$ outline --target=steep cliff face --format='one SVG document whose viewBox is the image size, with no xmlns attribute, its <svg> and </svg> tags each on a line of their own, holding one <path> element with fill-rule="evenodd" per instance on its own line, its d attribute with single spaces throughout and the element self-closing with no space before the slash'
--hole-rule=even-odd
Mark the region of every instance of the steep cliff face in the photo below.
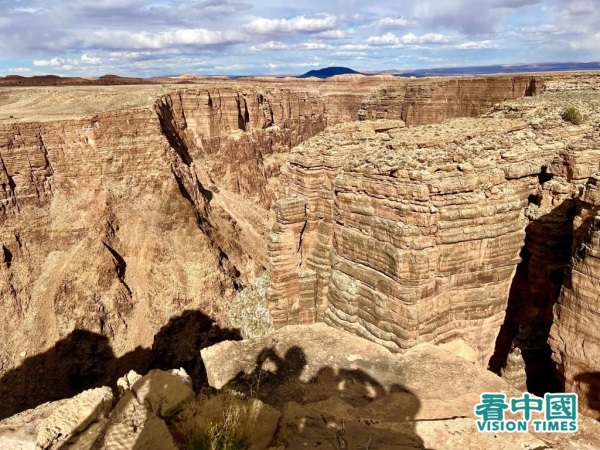
<svg viewBox="0 0 600 450">
<path fill-rule="evenodd" d="M 3 317 L 0 333 L 5 344 L 0 359 L 6 369 L 18 362 L 19 355 L 37 353 L 74 329 L 84 329 L 109 336 L 117 354 L 152 343 L 152 337 L 170 318 L 189 308 L 213 310 L 242 282 L 241 270 L 246 280 L 266 263 L 263 235 L 270 225 L 268 211 L 280 161 L 292 146 L 325 129 L 324 99 L 313 92 L 274 91 L 266 94 L 251 90 L 215 89 L 185 90 L 164 95 L 152 106 L 135 110 L 98 114 L 90 119 L 40 123 L 9 124 L 0 129 L 3 265 L 0 283 Z"/>
<path fill-rule="evenodd" d="M 487 119 L 483 120 L 456 120 L 441 126 L 407 129 L 399 122 L 375 122 L 335 127 L 296 148 L 283 170 L 283 199 L 277 203 L 277 221 L 271 241 L 273 318 L 276 323 L 303 322 L 320 319 L 380 343 L 395 351 L 406 349 L 420 342 L 445 342 L 457 337 L 465 340 L 485 359 L 491 355 L 497 331 L 503 319 L 508 293 L 525 235 L 524 209 L 538 181 L 537 175 L 548 161 L 546 153 L 533 143 L 532 134 L 520 120 Z M 528 141 L 528 152 L 510 150 Z"/>
<path fill-rule="evenodd" d="M 576 215 L 574 221 L 573 257 L 566 271 L 564 284 L 554 311 L 554 324 L 550 332 L 550 343 L 561 380 L 568 391 L 578 393 L 583 411 L 600 420 L 600 335 L 597 330 L 600 317 L 599 301 L 600 262 L 600 172 L 595 172 L 584 186 L 581 194 L 576 199 Z M 596 146 L 578 149 L 594 159 L 594 170 L 600 169 L 600 152 Z"/>
<path fill-rule="evenodd" d="M 161 131 L 159 120 L 150 109 L 118 113 L 99 114 L 90 120 L 77 120 L 55 123 L 13 125 L 0 130 L 0 151 L 3 163 L 4 208 L 0 233 L 4 256 L 0 286 L 3 318 L 0 330 L 3 342 L 1 359 L 5 369 L 19 361 L 18 357 L 37 353 L 75 329 L 84 329 L 109 336 L 117 353 L 151 343 L 153 335 L 173 313 L 191 306 L 205 307 L 231 288 L 231 283 L 218 269 L 219 257 L 207 237 L 198 231 L 193 208 L 180 193 L 170 168 L 171 150 Z"/>
<path fill-rule="evenodd" d="M 399 119 L 410 125 L 437 123 L 456 117 L 475 117 L 485 113 L 496 103 L 528 96 L 538 95 L 543 91 L 544 79 L 540 76 L 516 75 L 500 77 L 472 77 L 429 79 L 405 79 L 373 89 L 369 95 L 365 97 L 358 114 L 361 119 Z"/>
<path fill-rule="evenodd" d="M 594 266 L 591 257 L 571 259 L 571 242 L 583 239 L 597 210 L 578 195 L 583 183 L 590 185 L 600 167 L 597 153 L 597 96 L 579 83 L 570 85 L 566 92 L 553 81 L 546 96 L 503 103 L 484 118 L 405 128 L 402 122 L 381 121 L 337 126 L 295 148 L 282 171 L 282 191 L 276 206 L 277 219 L 269 244 L 272 269 L 270 299 L 276 325 L 322 320 L 380 343 L 397 352 L 425 341 L 438 343 L 460 338 L 475 349 L 482 364 L 496 365 L 499 372 L 514 341 L 524 355 L 530 390 L 543 391 L 551 387 L 553 366 L 546 341 L 553 318 L 553 308 L 558 298 L 556 332 L 567 334 L 586 329 L 587 317 L 596 309 L 583 296 L 576 301 L 583 312 L 575 318 L 568 312 L 569 283 L 562 284 L 566 267 Z M 565 107 L 575 105 L 588 117 L 583 125 L 575 126 L 560 118 Z M 555 358 L 584 361 L 592 372 L 593 359 L 553 344 Z M 577 371 L 560 368 L 571 380 Z M 588 248 L 595 239 L 589 235 L 584 240 Z M 538 385 L 544 377 L 550 384 Z"/>
<path fill-rule="evenodd" d="M 0 324 L 0 374 L 45 350 L 75 330 L 87 330 L 107 337 L 116 356 L 150 345 L 161 326 L 187 309 L 201 310 L 216 318 L 225 299 L 266 267 L 272 270 L 271 308 L 277 324 L 327 320 L 397 350 L 421 341 L 440 342 L 459 335 L 487 355 L 504 312 L 506 293 L 518 259 L 526 221 L 523 210 L 538 184 L 538 175 L 554 149 L 535 146 L 520 120 L 460 121 L 433 129 L 405 129 L 403 123 L 342 127 L 289 155 L 291 149 L 335 124 L 356 119 L 364 97 L 378 81 L 359 82 L 205 84 L 187 88 L 105 88 L 2 92 L 8 104 L 0 113 L 0 163 L 1 203 Z M 422 80 L 398 80 L 398 86 L 412 86 L 411 102 L 454 83 L 430 82 L 435 88 L 421 90 Z M 460 95 L 488 106 L 489 90 L 467 95 L 468 85 L 462 85 Z M 413 108 L 414 123 L 431 120 L 430 108 Z M 487 141 L 488 132 L 496 154 L 472 158 Z M 476 113 L 476 109 L 450 108 L 439 117 Z M 526 140 L 535 153 L 510 150 Z M 503 98 L 521 92 L 502 82 Z M 339 140 L 341 152 L 328 139 Z"/>
</svg>

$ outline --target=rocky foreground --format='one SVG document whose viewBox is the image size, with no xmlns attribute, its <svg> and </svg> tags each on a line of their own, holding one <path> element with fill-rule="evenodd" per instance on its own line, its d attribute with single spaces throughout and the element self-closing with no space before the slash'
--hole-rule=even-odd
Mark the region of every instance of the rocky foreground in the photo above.
<svg viewBox="0 0 600 450">
<path fill-rule="evenodd" d="M 511 396 L 521 395 L 499 377 L 472 362 L 436 346 L 421 344 L 402 355 L 394 354 L 378 345 L 323 324 L 305 326 L 287 326 L 264 338 L 238 342 L 226 341 L 203 350 L 202 356 L 211 386 L 236 395 L 249 405 L 251 417 L 250 448 L 356 448 L 391 449 L 591 449 L 600 447 L 600 425 L 592 419 L 581 417 L 578 433 L 481 433 L 477 431 L 473 409 L 483 391 L 504 392 Z M 223 411 L 210 407 L 193 410 L 192 405 L 206 400 L 204 393 L 196 397 L 184 372 L 152 371 L 144 377 L 131 373 L 119 380 L 119 393 L 115 398 L 109 388 L 98 388 L 84 392 L 71 399 L 45 404 L 0 422 L 0 447 L 15 449 L 113 449 L 166 450 L 187 447 L 182 430 L 189 430 L 190 413 L 212 417 L 216 423 L 223 418 Z"/>
</svg>

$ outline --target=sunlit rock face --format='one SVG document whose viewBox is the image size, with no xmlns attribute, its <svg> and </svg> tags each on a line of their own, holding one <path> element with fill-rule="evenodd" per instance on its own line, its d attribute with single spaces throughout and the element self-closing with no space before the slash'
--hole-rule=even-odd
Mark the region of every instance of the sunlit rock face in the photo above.
<svg viewBox="0 0 600 450">
<path fill-rule="evenodd" d="M 336 123 L 356 120 L 364 99 L 378 98 L 386 104 L 397 100 L 383 96 L 375 88 L 383 83 L 405 87 L 421 80 L 360 77 L 314 82 L 269 79 L 242 83 L 221 81 L 180 87 L 154 85 L 130 87 L 64 86 L 57 88 L 6 89 L 3 93 L 3 109 L 0 113 L 0 178 L 2 263 L 0 286 L 2 311 L 0 365 L 5 371 L 21 362 L 19 354 L 32 355 L 46 349 L 75 329 L 84 329 L 108 336 L 117 354 L 151 344 L 153 335 L 171 318 L 187 309 L 198 308 L 216 315 L 222 300 L 249 282 L 269 264 L 267 241 L 276 216 L 273 208 L 280 192 L 280 169 L 292 148 Z M 487 105 L 489 92 L 479 89 L 468 98 Z M 435 81 L 425 92 L 443 92 L 446 84 Z M 512 76 L 504 82 L 505 96 L 514 95 Z M 448 114 L 473 114 L 475 110 L 457 110 Z"/>
<path fill-rule="evenodd" d="M 580 393 L 585 412 L 598 411 L 598 339 L 594 287 L 597 283 L 599 153 L 597 77 L 580 75 L 415 80 L 365 77 L 313 82 L 264 81 L 106 90 L 39 92 L 28 103 L 11 90 L 7 107 L 0 113 L 1 200 L 0 327 L 0 373 L 8 371 L 79 329 L 106 336 L 116 357 L 151 344 L 163 325 L 186 310 L 200 310 L 220 321 L 225 302 L 266 268 L 270 273 L 269 306 L 276 326 L 323 321 L 401 352 L 423 342 L 447 343 L 459 338 L 482 365 L 486 365 L 505 336 L 508 350 L 515 341 L 526 358 L 543 347 L 552 354 L 565 388 Z M 561 119 L 562 110 L 574 104 L 584 114 L 584 123 L 575 126 Z"/>
<path fill-rule="evenodd" d="M 593 290 L 596 281 L 597 179 L 600 169 L 597 126 L 599 100 L 594 88 L 599 82 L 582 76 L 549 81 L 542 96 L 501 103 L 481 118 L 449 120 L 440 125 L 406 126 L 405 122 L 383 121 L 338 125 L 295 148 L 282 169 L 280 198 L 275 205 L 276 221 L 269 243 L 272 277 L 270 296 L 274 324 L 305 323 L 322 320 L 401 352 L 423 341 L 441 343 L 460 338 L 476 351 L 483 366 L 503 351 L 504 362 L 514 341 L 523 352 L 528 368 L 528 389 L 540 391 L 553 387 L 551 352 L 566 388 L 580 392 L 587 412 L 597 411 L 596 387 L 599 369 L 596 362 Z M 563 111 L 574 103 L 586 117 L 582 125 L 574 125 L 560 118 Z"/>
</svg>

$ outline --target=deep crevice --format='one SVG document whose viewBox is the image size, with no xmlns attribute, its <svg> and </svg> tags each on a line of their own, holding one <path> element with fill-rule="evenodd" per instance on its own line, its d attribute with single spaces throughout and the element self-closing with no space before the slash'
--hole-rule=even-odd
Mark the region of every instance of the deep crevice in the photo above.
<svg viewBox="0 0 600 450">
<path fill-rule="evenodd" d="M 2 245 L 3 255 L 4 261 L 7 266 L 7 268 L 10 268 L 12 263 L 13 257 L 13 255 L 11 251 L 4 245 Z"/>
<path fill-rule="evenodd" d="M 156 110 L 163 133 L 171 146 L 183 161 L 185 165 L 189 166 L 193 160 L 189 152 L 187 145 L 180 135 L 176 127 L 176 121 L 173 115 L 172 109 L 172 105 L 166 104 L 164 99 L 157 103 Z"/>
<path fill-rule="evenodd" d="M 495 351 L 489 362 L 488 369 L 500 375 L 506 365 L 508 356 L 513 345 L 521 350 L 524 361 L 528 392 L 542 396 L 547 392 L 561 392 L 564 388 L 555 365 L 551 358 L 551 350 L 547 341 L 553 321 L 553 307 L 559 296 L 563 281 L 565 271 L 571 258 L 571 244 L 573 237 L 573 202 L 567 199 L 562 204 L 531 222 L 526 229 L 525 244 L 521 252 L 521 261 L 518 266 L 510 289 L 505 319 L 497 337 Z"/>
<path fill-rule="evenodd" d="M 123 257 L 113 248 L 108 244 L 106 242 L 102 241 L 103 244 L 111 254 L 113 258 L 117 275 L 117 276 L 130 295 L 133 293 L 125 281 L 125 276 L 127 264 Z"/>
</svg>

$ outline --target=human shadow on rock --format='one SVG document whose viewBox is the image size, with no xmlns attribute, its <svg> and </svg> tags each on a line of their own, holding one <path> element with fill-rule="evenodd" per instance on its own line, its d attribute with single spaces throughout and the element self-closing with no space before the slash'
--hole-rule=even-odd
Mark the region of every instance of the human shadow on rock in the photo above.
<svg viewBox="0 0 600 450">
<path fill-rule="evenodd" d="M 170 369 L 183 367 L 193 379 L 195 389 L 199 389 L 206 381 L 205 369 L 200 356 L 200 350 L 223 340 L 233 340 L 242 339 L 238 330 L 220 328 L 208 315 L 196 310 L 187 310 L 164 325 L 154 337 L 153 345 L 150 349 L 139 347 L 120 357 L 116 357 L 106 336 L 83 329 L 76 329 L 45 352 L 26 358 L 20 366 L 5 373 L 0 380 L 0 420 L 47 402 L 71 397 L 87 389 L 102 386 L 109 386 L 116 390 L 116 380 L 132 369 L 143 375 L 151 369 Z"/>
<path fill-rule="evenodd" d="M 401 449 L 425 449 L 423 441 L 415 431 L 415 417 L 421 406 L 420 400 L 413 392 L 399 384 L 385 386 L 364 370 L 339 368 L 324 366 L 316 370 L 309 369 L 312 376 L 307 377 L 304 373 L 309 363 L 303 348 L 293 345 L 282 358 L 274 348 L 264 348 L 256 359 L 256 366 L 250 374 L 241 371 L 222 389 L 235 391 L 256 398 L 284 412 L 279 437 L 290 448 L 299 448 L 306 445 L 339 448 L 376 448 L 381 445 Z M 341 408 L 329 409 L 332 398 L 342 399 Z M 344 402 L 349 407 L 342 413 Z"/>
<path fill-rule="evenodd" d="M 579 384 L 579 388 L 578 391 L 582 394 L 579 398 L 580 405 L 589 411 L 593 411 L 596 413 L 592 417 L 597 420 L 600 420 L 600 372 L 583 372 L 575 376 L 574 379 L 575 384 Z"/>
</svg>

